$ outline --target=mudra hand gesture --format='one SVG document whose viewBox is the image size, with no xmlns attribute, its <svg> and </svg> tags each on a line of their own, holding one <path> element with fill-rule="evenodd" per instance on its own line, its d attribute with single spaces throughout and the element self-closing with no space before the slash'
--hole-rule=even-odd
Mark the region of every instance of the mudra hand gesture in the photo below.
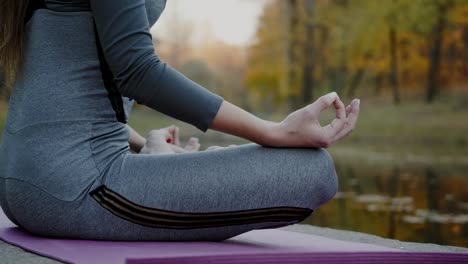
<svg viewBox="0 0 468 264">
<path fill-rule="evenodd" d="M 166 154 L 185 153 L 194 152 L 199 150 L 200 146 L 198 138 L 192 137 L 190 138 L 184 147 L 181 146 L 179 136 L 179 128 L 173 125 L 168 127 L 160 129 L 150 131 L 143 147 L 140 152 L 140 154 Z"/>
<path fill-rule="evenodd" d="M 346 108 L 335 91 L 318 98 L 315 102 L 304 107 L 288 115 L 281 123 L 277 124 L 277 134 L 271 145 L 279 147 L 329 147 L 336 142 L 351 133 L 355 126 L 359 115 L 359 108 L 360 100 L 354 99 Z M 321 112 L 330 107 L 334 106 L 336 113 L 336 118 L 329 124 L 323 127 L 319 122 L 319 117 Z"/>
<path fill-rule="evenodd" d="M 336 93 L 333 92 L 320 97 L 314 102 L 290 114 L 281 122 L 277 123 L 263 120 L 224 100 L 210 128 L 216 130 L 238 136 L 252 141 L 264 146 L 277 147 L 328 147 L 349 134 L 354 128 L 359 115 L 359 100 L 355 99 L 346 108 Z M 332 106 L 336 109 L 336 118 L 328 125 L 322 127 L 319 122 L 319 116 L 321 112 Z"/>
</svg>

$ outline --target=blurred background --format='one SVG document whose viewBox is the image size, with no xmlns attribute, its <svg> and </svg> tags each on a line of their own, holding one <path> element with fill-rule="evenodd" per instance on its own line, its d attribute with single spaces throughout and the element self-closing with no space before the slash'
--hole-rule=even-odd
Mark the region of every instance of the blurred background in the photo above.
<svg viewBox="0 0 468 264">
<path fill-rule="evenodd" d="M 468 0 L 169 0 L 162 16 L 152 29 L 156 51 L 161 58 L 192 79 L 228 100 L 263 118 L 280 121 L 290 112 L 310 103 L 320 96 L 331 91 L 337 91 L 346 104 L 353 98 L 361 98 L 361 115 L 354 133 L 328 150 L 334 158 L 341 188 L 334 199 L 315 212 L 303 223 L 364 232 L 395 239 L 468 247 Z M 199 137 L 203 149 L 211 145 L 244 144 L 248 141 L 211 131 L 204 134 L 192 127 L 140 105 L 135 104 L 129 123 L 145 136 L 149 130 L 175 124 L 181 127 L 182 142 L 193 136 Z M 8 106 L 7 100 L 9 92 L 2 87 L 0 105 L 0 128 L 2 128 Z M 333 118 L 334 112 L 330 111 L 323 115 L 323 125 Z"/>
</svg>

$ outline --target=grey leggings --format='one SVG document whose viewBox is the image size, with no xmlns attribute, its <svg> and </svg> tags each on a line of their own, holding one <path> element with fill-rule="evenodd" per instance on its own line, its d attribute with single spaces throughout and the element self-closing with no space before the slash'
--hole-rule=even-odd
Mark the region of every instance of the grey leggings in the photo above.
<svg viewBox="0 0 468 264">
<path fill-rule="evenodd" d="M 63 201 L 38 187 L 20 180 L 0 178 L 0 203 L 8 217 L 18 225 L 35 234 L 56 237 L 111 240 L 222 240 L 253 229 L 270 228 L 296 223 L 304 219 L 315 209 L 333 197 L 337 189 L 337 180 L 331 158 L 326 151 L 319 149 L 282 149 L 264 148 L 252 143 L 234 148 L 190 154 L 167 155 L 163 156 L 149 155 L 126 154 L 114 161 L 106 177 L 95 181 L 83 197 L 74 201 Z"/>
</svg>

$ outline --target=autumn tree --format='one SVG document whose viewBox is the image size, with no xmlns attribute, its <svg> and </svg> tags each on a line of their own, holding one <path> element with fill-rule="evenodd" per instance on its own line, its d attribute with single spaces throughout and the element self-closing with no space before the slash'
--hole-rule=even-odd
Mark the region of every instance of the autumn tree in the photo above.
<svg viewBox="0 0 468 264">
<path fill-rule="evenodd" d="M 403 97 L 414 93 L 423 94 L 426 101 L 431 102 L 435 99 L 442 87 L 447 90 L 452 86 L 466 86 L 467 71 L 468 29 L 468 0 L 388 0 L 384 1 L 368 0 L 272 0 L 266 5 L 257 30 L 255 42 L 248 50 L 249 68 L 247 72 L 247 84 L 252 94 L 259 94 L 266 98 L 272 98 L 275 105 L 283 105 L 289 103 L 290 108 L 296 108 L 311 101 L 316 91 L 325 92 L 331 90 L 339 91 L 343 97 L 354 97 L 361 93 L 369 93 L 369 86 L 376 95 L 390 94 L 393 103 L 399 104 Z"/>
<path fill-rule="evenodd" d="M 152 34 L 156 36 L 154 39 L 155 45 L 158 46 L 158 52 L 164 60 L 168 61 L 172 66 L 178 69 L 185 63 L 185 60 L 189 59 L 191 56 L 193 40 L 193 26 L 190 20 L 184 18 L 183 14 L 179 13 L 178 9 L 175 7 L 170 9 L 170 12 L 165 15 L 167 22 L 162 29 L 164 32 L 163 37 L 152 30 Z M 174 1 L 171 5 L 178 6 L 178 1 Z"/>
<path fill-rule="evenodd" d="M 289 109 L 295 109 L 302 105 L 309 103 L 313 99 L 315 54 L 314 41 L 314 27 L 312 19 L 314 7 L 314 0 L 289 0 L 285 1 L 277 0 L 271 2 L 265 6 L 264 12 L 260 19 L 255 41 L 250 47 L 248 53 L 249 68 L 247 74 L 246 82 L 254 94 L 259 94 L 265 97 L 270 97 L 275 105 L 289 103 Z"/>
<path fill-rule="evenodd" d="M 288 100 L 289 97 L 296 95 L 295 87 L 290 87 L 290 74 L 289 72 L 291 63 L 289 45 L 289 22 L 283 14 L 283 10 L 285 13 L 289 12 L 289 5 L 284 1 L 273 1 L 265 6 L 263 13 L 259 20 L 255 39 L 249 48 L 248 53 L 248 63 L 249 67 L 246 76 L 246 84 L 249 88 L 253 98 L 268 98 L 276 107 Z"/>
</svg>

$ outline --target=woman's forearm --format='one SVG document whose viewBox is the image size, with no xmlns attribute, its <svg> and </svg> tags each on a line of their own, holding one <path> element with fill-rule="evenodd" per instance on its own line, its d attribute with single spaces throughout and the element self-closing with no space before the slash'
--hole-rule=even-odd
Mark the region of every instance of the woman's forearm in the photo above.
<svg viewBox="0 0 468 264">
<path fill-rule="evenodd" d="M 264 120 L 224 100 L 218 112 L 210 125 L 210 129 L 222 132 L 241 137 L 261 145 L 268 146 L 274 141 L 275 133 L 275 129 L 278 124 L 276 123 Z"/>
<path fill-rule="evenodd" d="M 146 139 L 143 137 L 141 135 L 128 125 L 127 126 L 127 127 L 129 131 L 129 146 L 131 150 L 137 153 L 139 153 L 145 144 L 146 143 Z"/>
<path fill-rule="evenodd" d="M 360 101 L 357 99 L 352 100 L 351 104 L 346 107 L 335 91 L 320 97 L 314 102 L 289 114 L 284 120 L 278 123 L 263 120 L 232 104 L 226 101 L 222 102 L 221 106 L 211 124 L 210 129 L 220 131 L 244 138 L 264 146 L 281 147 L 328 147 L 349 134 L 354 128 L 359 115 L 360 105 Z M 330 107 L 335 108 L 336 118 L 329 124 L 322 127 L 319 121 L 319 117 L 322 111 Z"/>
</svg>

